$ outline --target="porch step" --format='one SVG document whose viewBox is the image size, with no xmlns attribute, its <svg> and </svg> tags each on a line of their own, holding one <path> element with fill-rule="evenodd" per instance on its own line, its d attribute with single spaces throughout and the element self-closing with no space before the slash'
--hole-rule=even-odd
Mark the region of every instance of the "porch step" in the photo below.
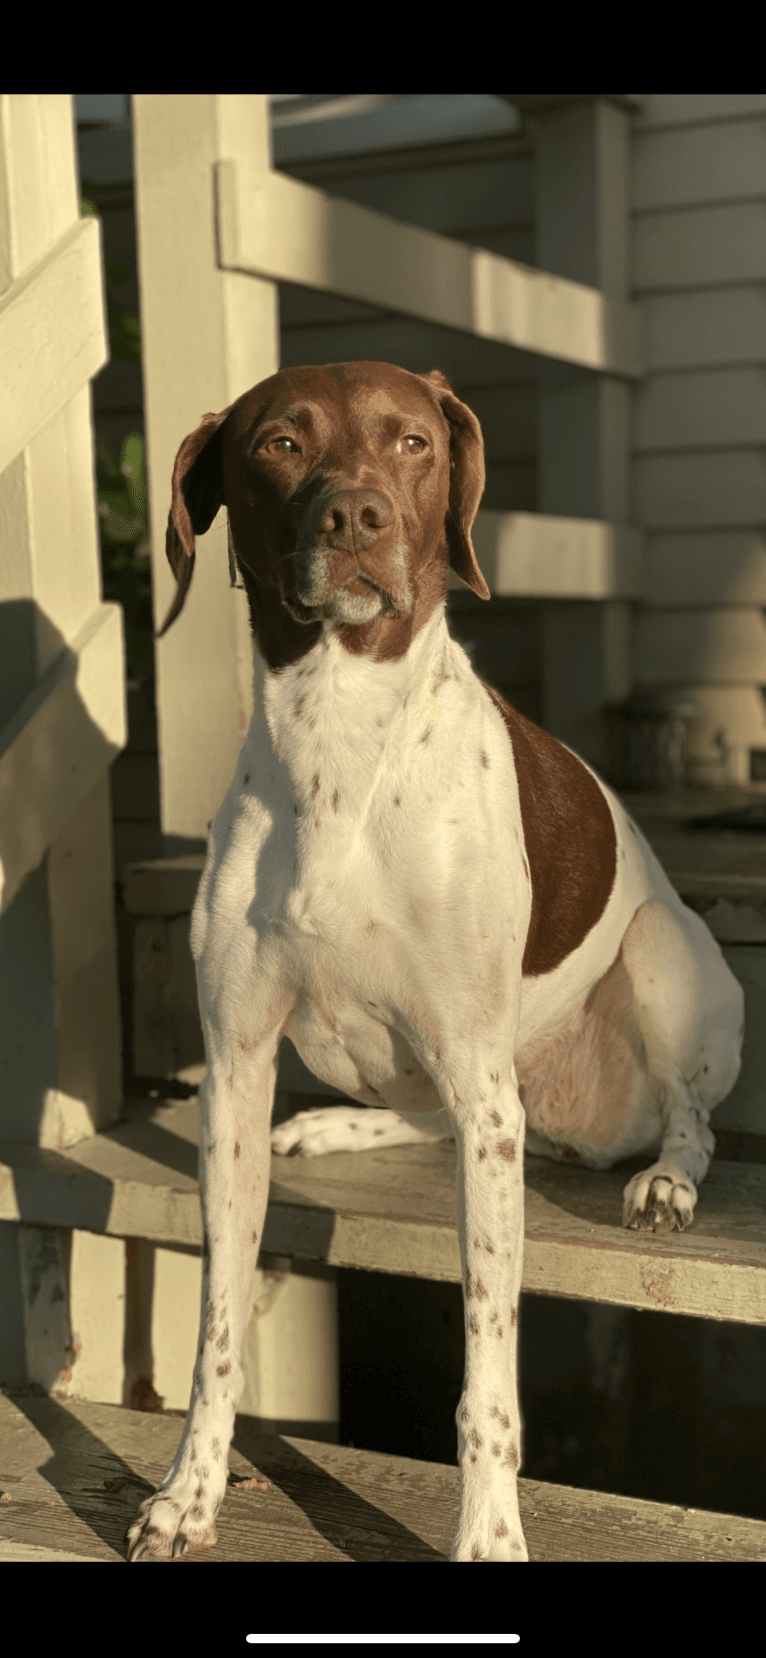
<svg viewBox="0 0 766 1658">
<path fill-rule="evenodd" d="M 714 1160 L 700 1191 L 693 1227 L 685 1234 L 653 1234 L 622 1230 L 622 1189 L 641 1158 L 602 1174 L 529 1157 L 525 1163 L 525 1252 L 523 1286 L 526 1291 L 753 1324 L 766 1324 L 766 1165 Z M 263 1240 L 263 1252 L 331 1265 L 459 1283 L 454 1146 L 448 1143 L 332 1155 L 315 1159 L 272 1157 L 270 1198 Z M 198 1111 L 196 1099 L 176 1104 L 134 1103 L 122 1125 L 59 1153 L 8 1144 L 0 1148 L 0 1219 L 149 1240 L 162 1245 L 202 1246 L 202 1231 L 197 1179 Z M 310 1103 L 300 1097 L 279 1100 L 280 1118 Z"/>
<path fill-rule="evenodd" d="M 261 1436 L 240 1416 L 230 1457 L 231 1483 L 219 1517 L 217 1546 L 206 1554 L 179 1557 L 185 1562 L 445 1562 L 458 1517 L 459 1481 L 458 1468 L 295 1438 Z M 125 1533 L 144 1497 L 164 1479 L 184 1427 L 179 1416 L 135 1412 L 115 1406 L 17 1393 L 0 1396 L 0 1561 L 125 1561 Z M 766 1523 L 521 1479 L 519 1483 L 520 1508 L 531 1561 L 766 1561 Z M 270 1490 L 236 1487 L 232 1481 L 252 1477 L 269 1482 Z"/>
</svg>

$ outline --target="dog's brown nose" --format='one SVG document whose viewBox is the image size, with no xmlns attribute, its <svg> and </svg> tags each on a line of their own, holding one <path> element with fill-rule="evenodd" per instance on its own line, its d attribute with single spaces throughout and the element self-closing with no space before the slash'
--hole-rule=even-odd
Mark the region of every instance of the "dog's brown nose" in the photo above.
<svg viewBox="0 0 766 1658">
<path fill-rule="evenodd" d="M 373 546 L 380 531 L 390 526 L 394 517 L 393 504 L 381 494 L 371 489 L 338 491 L 323 503 L 320 521 L 320 532 L 331 540 L 333 546 L 339 550 L 359 553 Z"/>
</svg>

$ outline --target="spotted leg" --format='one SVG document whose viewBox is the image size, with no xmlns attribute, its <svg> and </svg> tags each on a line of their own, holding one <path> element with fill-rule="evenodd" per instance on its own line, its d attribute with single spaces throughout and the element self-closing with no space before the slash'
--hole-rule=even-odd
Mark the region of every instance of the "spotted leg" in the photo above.
<svg viewBox="0 0 766 1658">
<path fill-rule="evenodd" d="M 518 1507 L 517 1480 L 521 1449 L 521 1428 L 517 1382 L 517 1312 L 522 1279 L 524 1230 L 523 1156 L 525 1118 L 515 1081 L 502 1085 L 498 1072 L 490 1072 L 486 1097 L 477 1109 L 454 1108 L 453 1117 L 458 1151 L 457 1208 L 463 1280 L 465 1327 L 465 1374 L 457 1415 L 461 1493 L 460 1520 L 450 1559 L 457 1561 L 525 1562 L 528 1558 Z"/>
<path fill-rule="evenodd" d="M 689 909 L 650 901 L 638 910 L 626 933 L 622 948 L 623 960 L 634 989 L 635 1009 L 646 1051 L 648 1069 L 656 1085 L 662 1124 L 662 1146 L 657 1162 L 631 1179 L 624 1191 L 623 1226 L 630 1228 L 682 1230 L 692 1221 L 699 1186 L 706 1173 L 715 1148 L 715 1139 L 708 1125 L 711 1110 L 730 1092 L 740 1069 L 744 1000 L 741 986 L 730 971 L 714 938 L 699 917 Z"/>
<path fill-rule="evenodd" d="M 212 1060 L 200 1096 L 200 1183 L 205 1235 L 200 1338 L 190 1406 L 179 1448 L 171 1469 L 156 1494 L 144 1502 L 128 1534 L 129 1560 L 156 1559 L 212 1547 L 217 1541 L 216 1519 L 226 1488 L 229 1450 L 243 1378 L 240 1356 L 249 1291 L 263 1229 L 269 1186 L 269 1126 L 276 1076 L 277 1035 L 245 1053 L 239 1047 Z"/>
</svg>

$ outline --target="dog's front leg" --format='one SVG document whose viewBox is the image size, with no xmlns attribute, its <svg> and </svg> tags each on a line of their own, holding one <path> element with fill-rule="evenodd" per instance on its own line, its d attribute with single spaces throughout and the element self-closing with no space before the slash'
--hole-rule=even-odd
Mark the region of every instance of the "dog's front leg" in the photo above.
<svg viewBox="0 0 766 1658">
<path fill-rule="evenodd" d="M 236 1407 L 243 1385 L 240 1357 L 249 1290 L 262 1236 L 269 1189 L 270 1161 L 270 1123 L 275 1084 L 278 1034 L 248 1048 L 236 1041 L 212 1057 L 200 1096 L 200 1189 L 204 1226 L 202 1303 L 200 1335 L 189 1412 L 175 1461 L 158 1492 L 144 1503 L 128 1533 L 129 1559 L 160 1558 L 213 1546 L 217 1540 L 216 1518 L 226 1490 L 229 1446 L 233 1435 Z"/>
<path fill-rule="evenodd" d="M 461 1488 L 460 1521 L 451 1556 L 453 1561 L 526 1561 L 528 1557 L 518 1507 L 517 1480 L 521 1451 L 521 1427 L 517 1385 L 517 1313 L 523 1269 L 524 1218 L 523 1157 L 525 1117 L 514 1078 L 504 1086 L 497 1071 L 489 1070 L 479 1106 L 459 1102 L 451 1111 L 457 1145 L 457 1208 L 463 1279 L 465 1326 L 465 1375 L 457 1416 Z"/>
</svg>

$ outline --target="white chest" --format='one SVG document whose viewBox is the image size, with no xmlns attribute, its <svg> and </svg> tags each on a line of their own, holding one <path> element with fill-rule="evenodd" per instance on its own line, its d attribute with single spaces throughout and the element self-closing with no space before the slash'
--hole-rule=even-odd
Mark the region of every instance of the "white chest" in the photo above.
<svg viewBox="0 0 766 1658">
<path fill-rule="evenodd" d="M 472 1004 L 486 998 L 485 977 L 491 972 L 494 995 L 511 980 L 528 914 L 529 894 L 513 830 L 514 777 L 509 745 L 463 654 L 445 632 L 436 649 L 394 665 L 355 662 L 326 650 L 278 676 L 266 687 L 264 719 L 253 721 L 230 792 L 215 825 L 192 930 L 200 982 L 229 1006 L 220 1015 L 255 1037 L 278 1012 L 285 1032 L 315 1075 L 355 1097 L 409 1110 L 439 1108 L 440 1099 L 426 1072 L 452 1021 L 470 1024 Z M 498 811 L 498 790 L 509 810 Z"/>
</svg>

